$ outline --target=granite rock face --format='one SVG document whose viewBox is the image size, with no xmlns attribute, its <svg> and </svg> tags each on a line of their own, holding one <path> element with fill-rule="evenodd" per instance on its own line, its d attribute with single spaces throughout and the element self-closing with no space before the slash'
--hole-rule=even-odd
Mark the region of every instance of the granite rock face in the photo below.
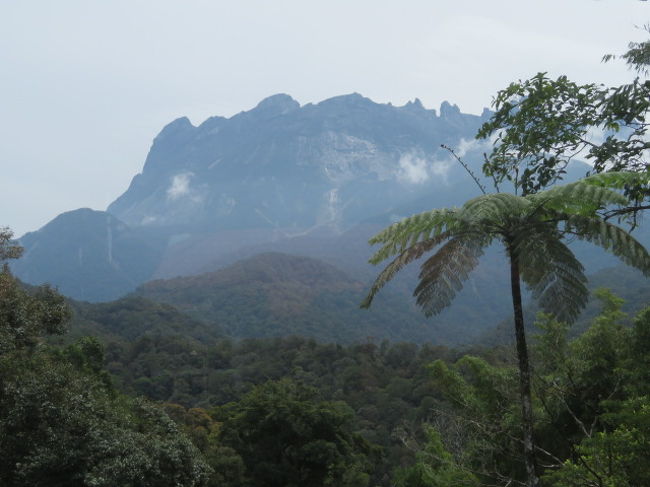
<svg viewBox="0 0 650 487">
<path fill-rule="evenodd" d="M 443 192 L 449 182 L 450 169 L 447 154 L 439 148 L 442 143 L 457 146 L 462 139 L 472 139 L 481 122 L 481 117 L 462 114 L 457 107 L 443 102 L 440 115 L 423 107 L 419 100 L 400 107 L 376 103 L 355 93 L 326 100 L 318 104 L 301 106 L 288 95 L 276 95 L 262 101 L 253 109 L 228 118 L 214 117 L 195 127 L 184 117 L 167 125 L 155 139 L 142 172 L 134 178 L 128 190 L 109 206 L 108 211 L 131 226 L 172 226 L 191 231 L 216 231 L 249 228 L 280 229 L 288 233 L 305 231 L 321 225 L 347 228 L 368 217 L 387 212 L 420 196 Z"/>
</svg>

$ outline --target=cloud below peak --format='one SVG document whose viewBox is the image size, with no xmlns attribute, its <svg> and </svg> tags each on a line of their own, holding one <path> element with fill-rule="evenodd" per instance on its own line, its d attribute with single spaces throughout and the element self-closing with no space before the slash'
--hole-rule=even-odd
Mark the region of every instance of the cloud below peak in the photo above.
<svg viewBox="0 0 650 487">
<path fill-rule="evenodd" d="M 401 156 L 398 163 L 399 166 L 397 174 L 397 179 L 405 183 L 416 184 L 422 184 L 434 177 L 439 178 L 445 181 L 451 164 L 450 161 L 445 161 L 441 160 L 431 161 L 415 155 L 410 152 Z"/>
<path fill-rule="evenodd" d="M 190 180 L 194 173 L 189 172 L 187 173 L 183 173 L 173 176 L 171 183 L 167 191 L 167 199 L 173 201 L 183 196 L 187 195 L 190 191 Z"/>
</svg>

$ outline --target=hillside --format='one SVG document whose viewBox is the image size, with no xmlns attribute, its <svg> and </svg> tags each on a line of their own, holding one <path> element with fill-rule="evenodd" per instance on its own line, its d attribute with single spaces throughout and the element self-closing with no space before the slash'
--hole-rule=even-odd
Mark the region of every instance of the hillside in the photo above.
<svg viewBox="0 0 650 487">
<path fill-rule="evenodd" d="M 61 214 L 37 231 L 24 235 L 19 241 L 25 250 L 23 258 L 11 263 L 13 273 L 23 281 L 32 284 L 50 283 L 57 286 L 62 293 L 75 299 L 91 301 L 107 301 L 118 297 L 148 278 L 154 272 L 162 250 L 156 239 L 144 238 L 140 233 L 109 213 L 83 208 Z"/>
<path fill-rule="evenodd" d="M 224 269 L 195 276 L 153 281 L 139 287 L 135 294 L 152 300 L 169 304 L 192 317 L 208 323 L 219 323 L 226 335 L 236 338 L 271 337 L 298 335 L 314 338 L 320 341 L 345 343 L 388 340 L 439 344 L 467 342 L 476 332 L 474 323 L 426 319 L 404 294 L 397 289 L 388 290 L 369 311 L 360 309 L 359 304 L 367 291 L 367 286 L 334 267 L 316 259 L 276 253 L 265 253 L 238 262 Z"/>
<path fill-rule="evenodd" d="M 121 299 L 105 303 L 90 303 L 74 301 L 69 302 L 73 312 L 73 317 L 67 338 L 72 339 L 89 335 L 98 336 L 107 341 L 124 341 L 128 342 L 145 337 L 183 337 L 188 340 L 208 343 L 224 335 L 216 324 L 207 325 L 200 321 L 193 319 L 169 305 L 160 303 L 138 296 L 129 296 Z"/>
</svg>

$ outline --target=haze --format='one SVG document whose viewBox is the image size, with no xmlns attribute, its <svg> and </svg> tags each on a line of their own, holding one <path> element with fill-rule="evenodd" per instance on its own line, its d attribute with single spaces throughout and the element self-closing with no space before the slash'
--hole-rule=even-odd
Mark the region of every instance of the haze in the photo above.
<svg viewBox="0 0 650 487">
<path fill-rule="evenodd" d="M 186 114 L 195 125 L 212 115 L 230 115 L 254 107 L 262 98 L 280 92 L 288 93 L 303 104 L 354 91 L 379 102 L 401 105 L 418 96 L 428 108 L 438 108 L 443 99 L 458 104 L 463 112 L 478 113 L 491 102 L 492 96 L 511 81 L 545 71 L 554 76 L 565 74 L 579 82 L 623 83 L 633 76 L 619 63 L 601 64 L 602 54 L 623 52 L 628 42 L 647 38 L 638 26 L 648 22 L 648 3 L 630 0 L 604 1 L 585 0 L 517 2 L 513 1 L 401 2 L 375 1 L 260 1 L 226 2 L 192 0 L 178 1 L 0 1 L 0 105 L 2 109 L 0 155 L 2 174 L 0 196 L 0 226 L 9 225 L 18 235 L 35 230 L 63 211 L 84 207 L 103 209 L 126 189 L 132 177 L 140 171 L 153 137 L 170 121 Z"/>
</svg>

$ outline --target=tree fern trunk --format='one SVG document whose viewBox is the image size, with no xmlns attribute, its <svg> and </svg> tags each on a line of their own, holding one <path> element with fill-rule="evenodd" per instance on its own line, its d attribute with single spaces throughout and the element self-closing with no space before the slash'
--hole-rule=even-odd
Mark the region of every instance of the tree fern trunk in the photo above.
<svg viewBox="0 0 650 487">
<path fill-rule="evenodd" d="M 512 294 L 516 341 L 520 381 L 520 394 L 522 409 L 523 443 L 527 479 L 526 483 L 527 487 L 539 487 L 540 483 L 537 474 L 537 465 L 535 457 L 533 433 L 533 419 L 530 370 L 527 346 L 526 342 L 521 295 L 519 265 L 516 257 L 510 251 L 511 290 Z"/>
</svg>

